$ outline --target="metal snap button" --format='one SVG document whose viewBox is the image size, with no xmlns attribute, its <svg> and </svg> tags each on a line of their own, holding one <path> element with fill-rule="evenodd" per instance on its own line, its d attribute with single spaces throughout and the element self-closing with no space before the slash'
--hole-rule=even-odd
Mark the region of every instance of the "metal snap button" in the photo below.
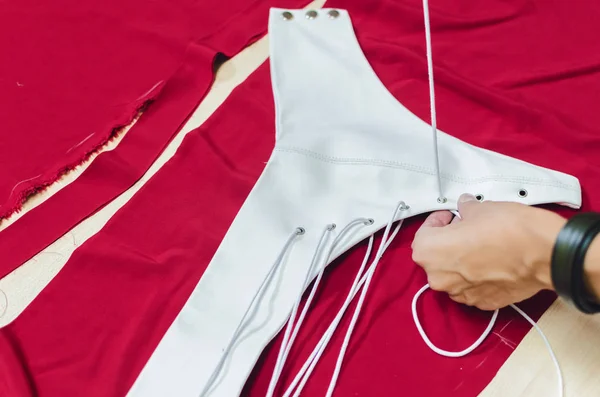
<svg viewBox="0 0 600 397">
<path fill-rule="evenodd" d="M 317 11 L 313 10 L 311 10 L 306 13 L 306 18 L 309 19 L 315 19 L 318 15 Z"/>
<path fill-rule="evenodd" d="M 282 13 L 282 16 L 284 20 L 292 20 L 293 18 L 293 14 L 291 12 L 287 11 L 286 11 Z"/>
<path fill-rule="evenodd" d="M 338 10 L 331 10 L 327 12 L 330 19 L 334 19 L 338 17 L 339 17 L 340 13 Z"/>
</svg>

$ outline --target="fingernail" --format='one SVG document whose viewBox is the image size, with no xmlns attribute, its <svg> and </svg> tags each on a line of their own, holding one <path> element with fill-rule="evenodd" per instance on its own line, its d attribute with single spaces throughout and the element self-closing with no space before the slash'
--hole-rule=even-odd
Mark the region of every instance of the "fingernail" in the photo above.
<svg viewBox="0 0 600 397">
<path fill-rule="evenodd" d="M 471 194 L 465 193 L 460 196 L 458 201 L 459 203 L 463 203 L 471 201 L 477 201 L 476 197 L 475 196 Z"/>
</svg>

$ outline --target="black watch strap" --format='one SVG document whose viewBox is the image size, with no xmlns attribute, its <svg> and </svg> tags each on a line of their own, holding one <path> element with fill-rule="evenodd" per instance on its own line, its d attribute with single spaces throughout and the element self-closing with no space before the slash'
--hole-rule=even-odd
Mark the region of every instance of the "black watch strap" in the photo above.
<svg viewBox="0 0 600 397">
<path fill-rule="evenodd" d="M 600 305 L 592 299 L 586 288 L 583 267 L 586 254 L 592 242 L 600 233 L 600 213 L 580 213 L 569 219 L 559 234 L 555 243 L 552 255 L 551 268 L 552 281 L 557 292 L 561 297 L 574 305 L 581 311 L 588 314 L 600 312 Z"/>
</svg>

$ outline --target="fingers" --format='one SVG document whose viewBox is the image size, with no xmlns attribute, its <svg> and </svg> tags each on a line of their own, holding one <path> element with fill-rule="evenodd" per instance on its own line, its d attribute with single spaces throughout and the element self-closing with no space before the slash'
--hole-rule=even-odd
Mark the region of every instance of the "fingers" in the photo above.
<svg viewBox="0 0 600 397">
<path fill-rule="evenodd" d="M 455 272 L 439 271 L 435 271 L 427 274 L 428 283 L 430 288 L 435 291 L 445 292 L 451 295 L 458 295 L 471 286 L 465 282 L 464 278 Z"/>
<path fill-rule="evenodd" d="M 459 197 L 458 204 L 458 210 L 460 214 L 463 219 L 470 217 L 473 211 L 477 209 L 477 207 L 482 204 L 471 194 L 464 194 Z"/>
<path fill-rule="evenodd" d="M 499 292 L 499 289 L 493 286 L 485 285 L 481 285 L 477 286 L 472 286 L 456 293 L 449 293 L 449 297 L 454 301 L 465 305 L 475 307 L 481 310 L 490 311 L 505 307 L 511 302 L 507 301 L 507 296 Z"/>
<path fill-rule="evenodd" d="M 435 227 L 442 227 L 447 225 L 451 222 L 453 215 L 450 211 L 437 211 L 430 214 L 426 219 L 420 228 Z"/>
<path fill-rule="evenodd" d="M 434 234 L 450 223 L 453 215 L 448 211 L 438 211 L 430 214 L 421 226 L 416 233 L 411 246 L 413 250 L 418 249 L 424 252 L 426 246 L 433 243 L 435 239 Z"/>
</svg>

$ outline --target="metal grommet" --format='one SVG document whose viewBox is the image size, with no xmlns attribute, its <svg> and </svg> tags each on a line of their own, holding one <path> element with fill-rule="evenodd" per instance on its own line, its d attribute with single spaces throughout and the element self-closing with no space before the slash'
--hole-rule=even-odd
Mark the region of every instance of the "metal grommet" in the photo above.
<svg viewBox="0 0 600 397">
<path fill-rule="evenodd" d="M 518 193 L 519 197 L 524 198 L 528 196 L 528 191 L 525 189 L 520 189 Z"/>
<path fill-rule="evenodd" d="M 303 235 L 305 233 L 305 229 L 303 227 L 300 227 L 296 228 L 296 234 L 299 235 Z"/>
<path fill-rule="evenodd" d="M 318 15 L 317 11 L 313 10 L 311 10 L 306 13 L 306 18 L 311 20 L 316 18 Z"/>
<path fill-rule="evenodd" d="M 335 229 L 336 228 L 336 224 L 334 223 L 333 223 L 328 226 L 328 230 L 331 231 Z"/>
<path fill-rule="evenodd" d="M 402 211 L 410 209 L 410 206 L 409 206 L 403 202 L 400 204 L 402 204 L 399 209 Z"/>
<path fill-rule="evenodd" d="M 438 203 L 443 204 L 447 202 L 447 198 L 445 197 L 438 197 L 437 200 Z"/>
<path fill-rule="evenodd" d="M 484 196 L 482 194 L 479 194 L 475 195 L 476 200 L 481 201 L 485 200 L 484 199 Z"/>
<path fill-rule="evenodd" d="M 288 11 L 284 11 L 282 14 L 283 19 L 288 21 L 293 19 L 294 17 L 292 13 Z"/>
<path fill-rule="evenodd" d="M 333 10 L 328 11 L 328 15 L 330 19 L 337 19 L 335 18 L 339 17 L 340 13 L 338 10 L 333 9 Z"/>
<path fill-rule="evenodd" d="M 374 219 L 370 218 L 364 223 L 367 225 L 373 225 L 374 223 Z"/>
</svg>

